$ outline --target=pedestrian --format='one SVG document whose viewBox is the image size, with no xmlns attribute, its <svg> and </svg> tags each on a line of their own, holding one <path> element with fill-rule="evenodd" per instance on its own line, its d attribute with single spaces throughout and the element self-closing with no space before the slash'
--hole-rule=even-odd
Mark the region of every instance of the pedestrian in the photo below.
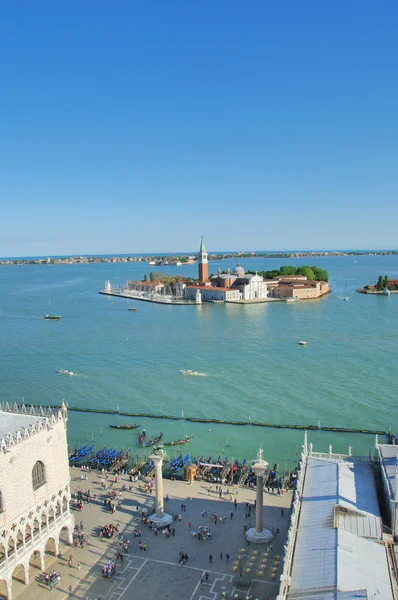
<svg viewBox="0 0 398 600">
<path fill-rule="evenodd" d="M 71 583 L 68 587 L 68 590 L 69 594 L 72 594 L 72 590 L 73 590 Z"/>
<path fill-rule="evenodd" d="M 220 552 L 220 560 L 223 560 L 223 552 Z"/>
<path fill-rule="evenodd" d="M 227 562 L 228 563 L 230 556 L 227 552 L 226 554 L 226 558 Z"/>
<path fill-rule="evenodd" d="M 173 528 L 172 531 L 172 535 L 175 536 L 175 528 Z"/>
<path fill-rule="evenodd" d="M 79 561 L 77 564 L 77 568 L 80 572 L 81 564 Z"/>
<path fill-rule="evenodd" d="M 147 544 L 145 542 L 143 545 L 143 549 L 146 553 L 147 548 Z"/>
<path fill-rule="evenodd" d="M 188 527 L 191 531 L 192 525 L 192 523 L 190 522 L 188 522 Z"/>
<path fill-rule="evenodd" d="M 141 542 L 141 540 L 138 545 L 141 552 L 143 550 L 143 546 Z"/>
<path fill-rule="evenodd" d="M 211 553 L 209 556 L 209 562 L 212 564 L 213 557 Z"/>
<path fill-rule="evenodd" d="M 237 508 L 237 501 L 235 497 L 234 503 L 235 511 Z"/>
<path fill-rule="evenodd" d="M 205 574 L 205 579 L 206 583 L 208 583 L 209 575 L 209 574 L 207 571 Z"/>
<path fill-rule="evenodd" d="M 230 518 L 232 521 L 234 514 L 232 510 L 231 509 L 230 514 Z"/>
<path fill-rule="evenodd" d="M 284 510 L 282 507 L 281 511 L 281 515 L 283 518 L 284 514 Z"/>
</svg>

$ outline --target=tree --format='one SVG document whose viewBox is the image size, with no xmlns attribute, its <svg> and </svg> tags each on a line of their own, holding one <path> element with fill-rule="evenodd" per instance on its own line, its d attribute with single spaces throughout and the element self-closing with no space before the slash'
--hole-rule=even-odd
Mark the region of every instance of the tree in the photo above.
<svg viewBox="0 0 398 600">
<path fill-rule="evenodd" d="M 146 273 L 143 278 L 143 282 L 147 282 L 148 279 Z"/>
<path fill-rule="evenodd" d="M 387 289 L 388 287 L 388 277 L 389 276 L 385 275 L 384 280 L 384 288 Z"/>
<path fill-rule="evenodd" d="M 296 268 L 297 267 L 285 265 L 287 266 L 282 266 L 280 269 L 280 275 L 283 276 L 295 275 L 296 273 Z"/>
<path fill-rule="evenodd" d="M 308 280 L 315 280 L 315 275 L 313 271 L 310 267 L 306 266 L 302 266 L 298 267 L 296 272 L 298 275 L 302 275 L 307 277 Z"/>
<path fill-rule="evenodd" d="M 328 273 L 327 271 L 316 266 L 312 266 L 311 268 L 314 273 L 316 281 L 328 281 Z"/>
<path fill-rule="evenodd" d="M 163 275 L 159 272 L 155 271 L 154 272 L 150 272 L 149 276 L 150 280 L 151 283 L 155 283 L 161 280 L 162 276 Z"/>
<path fill-rule="evenodd" d="M 384 285 L 384 281 L 382 276 L 380 275 L 377 282 L 377 286 L 376 286 L 379 291 L 383 289 Z"/>
</svg>

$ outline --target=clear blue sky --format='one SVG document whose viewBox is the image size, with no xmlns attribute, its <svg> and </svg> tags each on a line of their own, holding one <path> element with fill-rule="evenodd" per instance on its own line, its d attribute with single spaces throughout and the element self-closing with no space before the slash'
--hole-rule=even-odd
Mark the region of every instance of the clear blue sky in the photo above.
<svg viewBox="0 0 398 600">
<path fill-rule="evenodd" d="M 398 190 L 398 2 L 366 0 L 282 1 L 184 1 L 34 0 L 1 2 L 0 13 L 0 185 L 1 219 L 0 256 L 197 250 L 203 233 L 208 249 L 397 248 Z"/>
</svg>

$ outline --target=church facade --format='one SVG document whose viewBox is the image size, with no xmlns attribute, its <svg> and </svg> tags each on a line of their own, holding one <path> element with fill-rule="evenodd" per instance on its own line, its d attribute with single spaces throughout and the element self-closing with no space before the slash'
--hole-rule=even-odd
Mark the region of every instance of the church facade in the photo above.
<svg viewBox="0 0 398 600">
<path fill-rule="evenodd" d="M 183 286 L 185 297 L 190 300 L 197 299 L 199 290 L 202 301 L 230 302 L 255 301 L 261 301 L 267 298 L 268 294 L 267 284 L 262 277 L 257 274 L 246 274 L 239 262 L 231 273 L 228 269 L 227 273 L 222 273 L 219 268 L 217 275 L 209 279 L 208 270 L 208 256 L 202 236 L 199 254 L 199 285 L 189 285 Z"/>
<path fill-rule="evenodd" d="M 58 555 L 60 538 L 70 545 L 73 539 L 74 518 L 70 511 L 69 503 L 71 498 L 66 431 L 67 411 L 64 405 L 59 409 L 44 409 L 40 407 L 11 406 L 6 402 L 0 406 L 0 578 L 2 587 L 0 591 L 8 600 L 12 600 L 12 586 L 13 576 L 23 580 L 26 584 L 45 568 L 45 556 L 50 554 L 52 558 Z"/>
</svg>

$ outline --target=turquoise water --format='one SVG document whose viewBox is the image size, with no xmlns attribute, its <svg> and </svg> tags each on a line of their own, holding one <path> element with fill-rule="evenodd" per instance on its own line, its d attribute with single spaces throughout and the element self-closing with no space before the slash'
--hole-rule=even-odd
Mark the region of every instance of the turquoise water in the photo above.
<svg viewBox="0 0 398 600">
<path fill-rule="evenodd" d="M 398 256 L 393 256 L 320 257 L 312 260 L 247 259 L 242 262 L 244 268 L 263 270 L 286 264 L 314 263 L 329 271 L 333 293 L 319 301 L 242 306 L 238 305 L 164 306 L 98 295 L 107 278 L 116 283 L 141 278 L 152 269 L 143 263 L 0 267 L 0 354 L 1 400 L 46 404 L 60 403 L 63 398 L 69 405 L 143 412 L 225 419 L 308 424 L 377 429 L 398 431 L 396 404 L 398 340 L 396 329 L 398 318 L 398 295 L 389 298 L 356 294 L 354 289 L 376 279 L 380 273 L 398 278 Z M 297 456 L 302 440 L 302 432 L 244 427 L 206 425 L 146 419 L 140 421 L 153 436 L 163 429 L 166 440 L 193 433 L 196 439 L 189 447 L 192 453 L 221 454 L 250 459 L 262 442 L 267 460 L 287 461 Z M 134 447 L 137 432 L 111 432 L 108 423 L 129 422 L 127 418 L 69 412 L 69 439 L 71 444 L 94 438 L 96 446 Z M 335 450 L 344 451 L 351 442 L 355 452 L 367 452 L 373 437 L 310 432 L 310 438 L 317 450 L 326 450 L 331 442 Z M 163 268 L 164 273 L 196 274 L 197 266 Z M 233 268 L 235 261 L 210 262 L 210 270 Z M 191 369 L 208 374 L 202 377 L 183 377 L 179 369 Z M 46 312 L 63 315 L 61 322 L 45 322 L 43 317 Z M 56 372 L 61 368 L 75 371 L 76 377 L 62 377 Z M 302 338 L 309 343 L 305 348 L 297 345 Z M 128 312 L 130 306 L 138 306 L 138 312 Z M 349 303 L 340 299 L 347 294 Z"/>
</svg>

